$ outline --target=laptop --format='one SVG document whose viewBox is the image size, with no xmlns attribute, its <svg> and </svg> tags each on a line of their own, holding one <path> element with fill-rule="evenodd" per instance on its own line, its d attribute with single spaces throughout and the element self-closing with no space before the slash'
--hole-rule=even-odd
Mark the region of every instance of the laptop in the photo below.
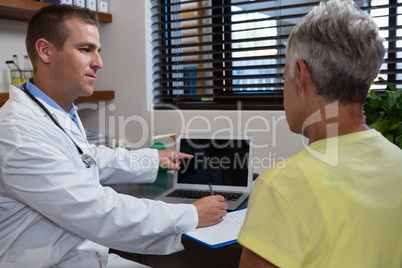
<svg viewBox="0 0 402 268">
<path fill-rule="evenodd" d="M 253 136 L 214 135 L 186 134 L 176 136 L 176 151 L 194 155 L 193 159 L 182 159 L 180 170 L 174 171 L 173 180 L 173 187 L 155 199 L 171 203 L 192 203 L 198 199 L 211 194 L 210 184 L 215 195 L 223 195 L 228 205 L 228 210 L 236 210 L 248 197 L 252 189 L 253 183 L 253 174 L 251 162 L 253 157 Z"/>
</svg>

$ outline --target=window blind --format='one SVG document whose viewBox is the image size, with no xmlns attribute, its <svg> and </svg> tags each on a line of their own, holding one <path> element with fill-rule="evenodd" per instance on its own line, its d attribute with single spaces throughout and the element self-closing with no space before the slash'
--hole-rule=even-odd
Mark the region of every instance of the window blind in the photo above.
<svg viewBox="0 0 402 268">
<path fill-rule="evenodd" d="M 165 109 L 172 106 L 182 109 L 237 110 L 274 110 L 283 109 L 283 74 L 285 63 L 285 49 L 286 41 L 294 26 L 313 6 L 317 5 L 320 1 L 296 0 L 151 0 L 153 53 L 153 101 L 155 109 Z M 387 55 L 381 70 L 382 77 L 397 85 L 402 83 L 399 70 L 401 57 L 401 1 L 364 0 L 355 2 L 374 17 L 381 30 L 381 35 L 386 39 Z M 376 82 L 372 88 L 384 90 L 384 86 Z"/>
</svg>

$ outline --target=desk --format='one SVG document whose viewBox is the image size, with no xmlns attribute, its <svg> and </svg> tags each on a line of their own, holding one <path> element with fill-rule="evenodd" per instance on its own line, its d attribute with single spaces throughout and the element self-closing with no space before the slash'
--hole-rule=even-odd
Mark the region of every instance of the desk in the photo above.
<svg viewBox="0 0 402 268">
<path fill-rule="evenodd" d="M 118 251 L 111 249 L 111 252 L 116 253 L 125 258 L 133 260 L 150 266 L 156 268 L 227 268 L 238 267 L 242 248 L 239 244 L 235 244 L 221 248 L 216 249 L 212 249 L 202 245 L 192 240 L 183 237 L 182 242 L 185 248 L 183 251 L 168 255 L 143 255 Z M 159 172 L 156 181 L 152 184 L 121 184 L 107 185 L 120 193 L 134 196 L 138 198 L 148 198 L 153 199 L 162 193 L 173 186 L 173 176 L 166 172 Z M 244 203 L 242 207 L 247 206 Z"/>
</svg>

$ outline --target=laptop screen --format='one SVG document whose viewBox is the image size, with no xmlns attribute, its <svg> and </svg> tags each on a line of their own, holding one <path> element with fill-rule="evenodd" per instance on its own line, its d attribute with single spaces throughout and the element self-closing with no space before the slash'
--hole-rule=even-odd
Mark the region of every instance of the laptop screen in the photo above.
<svg viewBox="0 0 402 268">
<path fill-rule="evenodd" d="M 249 171 L 250 146 L 250 140 L 246 139 L 231 139 L 225 138 L 221 139 L 199 138 L 188 138 L 182 137 L 180 140 L 180 151 L 195 156 L 191 159 L 182 159 L 181 167 L 177 175 L 177 182 L 187 184 L 209 184 L 227 186 L 232 186 L 247 187 Z"/>
</svg>

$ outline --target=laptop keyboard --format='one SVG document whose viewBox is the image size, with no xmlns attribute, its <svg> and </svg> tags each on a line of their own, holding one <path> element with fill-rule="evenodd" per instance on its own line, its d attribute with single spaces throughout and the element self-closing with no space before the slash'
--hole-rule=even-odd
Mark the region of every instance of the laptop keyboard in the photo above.
<svg viewBox="0 0 402 268">
<path fill-rule="evenodd" d="M 198 199 L 210 195 L 210 191 L 206 191 L 186 190 L 177 189 L 166 196 L 168 197 L 187 198 L 191 198 Z M 244 193 L 238 192 L 221 192 L 215 191 L 214 194 L 216 195 L 220 195 L 224 196 L 226 201 L 235 201 Z"/>
</svg>

